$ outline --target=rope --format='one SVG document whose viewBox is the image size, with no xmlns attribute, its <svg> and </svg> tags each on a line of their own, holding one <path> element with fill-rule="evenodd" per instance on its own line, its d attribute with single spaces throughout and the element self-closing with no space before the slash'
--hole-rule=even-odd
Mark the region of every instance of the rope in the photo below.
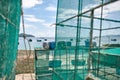
<svg viewBox="0 0 120 80">
<path fill-rule="evenodd" d="M 30 43 L 28 39 L 26 39 L 25 31 L 24 18 L 23 8 L 21 8 L 22 15 L 21 13 L 22 18 L 22 22 L 23 32 L 24 44 L 27 57 L 27 60 L 29 67 L 30 70 L 30 66 L 29 62 L 31 51 L 31 47 Z M 26 41 L 24 40 L 27 40 L 30 52 L 27 51 Z M 31 79 L 33 80 L 32 74 L 29 75 L 31 75 Z M 23 76 L 24 76 L 24 75 L 23 74 Z"/>
</svg>

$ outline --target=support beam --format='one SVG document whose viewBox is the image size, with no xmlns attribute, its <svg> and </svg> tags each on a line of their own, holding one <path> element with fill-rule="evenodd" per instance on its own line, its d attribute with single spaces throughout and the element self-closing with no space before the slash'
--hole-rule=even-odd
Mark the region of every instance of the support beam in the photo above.
<svg viewBox="0 0 120 80">
<path fill-rule="evenodd" d="M 118 20 L 114 20 L 110 19 L 102 18 L 102 20 L 107 21 L 116 22 L 120 23 L 120 21 Z M 82 15 L 82 17 L 91 18 L 91 16 Z M 96 19 L 101 20 L 101 18 L 95 17 L 92 18 Z"/>
</svg>

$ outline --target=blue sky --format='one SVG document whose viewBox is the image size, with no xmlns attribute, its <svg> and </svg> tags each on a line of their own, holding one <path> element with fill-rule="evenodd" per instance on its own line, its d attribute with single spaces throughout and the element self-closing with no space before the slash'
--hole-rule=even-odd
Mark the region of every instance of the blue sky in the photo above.
<svg viewBox="0 0 120 80">
<path fill-rule="evenodd" d="M 57 0 L 23 0 L 23 5 L 25 21 L 25 25 L 26 33 L 35 35 L 37 37 L 54 37 L 55 35 L 55 25 L 50 26 L 52 25 L 50 24 L 54 24 L 56 21 L 56 16 L 57 4 Z M 105 6 L 103 10 L 103 16 L 104 18 L 108 18 L 113 19 L 120 20 L 120 13 L 119 15 L 120 11 L 120 0 L 112 4 Z M 76 14 L 77 10 L 71 9 L 63 9 L 61 14 L 59 14 L 59 18 L 67 19 L 65 18 L 71 16 L 71 12 L 75 14 Z M 111 27 L 116 27 L 120 25 L 120 24 L 116 23 L 108 22 L 104 22 L 104 28 Z M 110 34 L 117 33 L 115 34 L 120 34 L 120 31 L 113 31 L 115 30 L 108 32 L 107 31 L 102 33 L 106 34 L 104 35 Z M 95 6 L 97 5 L 93 3 L 93 4 L 86 5 L 83 9 L 83 11 L 88 9 L 89 6 L 90 8 Z M 97 9 L 95 12 L 95 16 L 98 17 L 100 16 L 100 13 L 101 9 Z M 83 20 L 85 25 L 88 24 L 89 24 L 89 20 L 87 19 L 85 19 Z M 20 33 L 24 32 L 22 30 L 22 26 L 20 26 Z M 99 25 L 97 21 L 95 27 L 97 27 Z M 95 35 L 98 35 L 98 32 L 95 32 Z M 120 30 L 119 28 L 118 30 Z"/>
<path fill-rule="evenodd" d="M 57 4 L 57 0 L 23 0 L 23 6 L 22 4 L 24 13 L 25 29 L 26 33 L 35 35 L 37 37 L 54 37 L 55 35 L 55 25 L 51 25 L 53 26 L 50 25 L 56 22 L 56 16 Z M 22 30 L 22 25 L 20 25 L 20 33 L 24 32 Z"/>
</svg>

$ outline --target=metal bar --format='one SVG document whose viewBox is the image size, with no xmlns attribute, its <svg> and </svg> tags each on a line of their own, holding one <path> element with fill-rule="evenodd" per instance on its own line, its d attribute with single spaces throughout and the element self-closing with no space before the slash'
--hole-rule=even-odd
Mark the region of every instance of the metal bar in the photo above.
<svg viewBox="0 0 120 80">
<path fill-rule="evenodd" d="M 73 27 L 77 28 L 77 26 L 70 25 L 58 24 L 56 25 L 62 26 Z M 79 27 L 78 28 L 86 29 L 90 29 L 92 28 L 84 27 Z M 101 29 L 93 28 L 93 30 L 99 30 Z"/>
<path fill-rule="evenodd" d="M 120 29 L 120 27 L 112 27 L 114 28 L 110 28 L 102 29 L 103 30 L 107 30 L 116 29 Z"/>
<path fill-rule="evenodd" d="M 120 23 L 120 21 L 116 20 L 109 19 L 103 18 L 102 17 L 102 20 L 109 21 L 116 22 Z M 82 15 L 82 17 L 92 18 L 91 17 L 91 16 Z M 99 19 L 100 21 L 101 18 L 96 17 L 92 17 L 95 19 Z"/>
<path fill-rule="evenodd" d="M 56 25 L 62 26 L 73 27 L 77 28 L 77 26 L 70 25 L 58 24 Z M 107 28 L 101 30 L 106 30 L 115 29 L 119 29 L 120 27 L 115 27 L 111 28 Z M 92 28 L 84 27 L 80 27 L 79 28 L 86 29 L 90 29 Z M 99 30 L 101 29 L 93 28 L 93 30 Z"/>
</svg>

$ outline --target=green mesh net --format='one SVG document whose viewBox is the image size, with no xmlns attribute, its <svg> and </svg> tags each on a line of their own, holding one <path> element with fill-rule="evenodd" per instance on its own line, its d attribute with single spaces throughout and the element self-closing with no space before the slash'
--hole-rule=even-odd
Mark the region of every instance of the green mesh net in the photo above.
<svg viewBox="0 0 120 80">
<path fill-rule="evenodd" d="M 14 80 L 15 74 L 15 63 L 17 52 L 18 40 L 19 26 L 20 22 L 21 6 L 21 0 L 0 0 L 0 80 Z"/>
<path fill-rule="evenodd" d="M 57 60 L 61 62 L 60 66 L 56 67 L 54 67 L 53 71 L 53 80 L 56 80 L 56 78 L 62 80 L 84 80 L 88 77 L 89 78 L 107 80 L 114 79 L 112 80 L 120 79 L 120 74 L 119 76 L 120 70 L 119 66 L 120 52 L 120 45 L 119 41 L 120 37 L 120 31 L 119 33 L 120 27 L 119 28 L 120 23 L 120 19 L 117 16 L 120 12 L 119 10 L 114 11 L 112 7 L 110 7 L 119 4 L 119 1 L 115 0 L 58 0 L 57 14 L 56 29 L 56 48 L 54 54 L 54 60 Z M 55 65 L 58 62 L 54 62 Z"/>
<path fill-rule="evenodd" d="M 38 58 L 36 58 L 35 62 L 39 64 L 35 64 L 36 70 L 36 75 L 38 80 L 119 80 L 120 78 L 120 62 L 119 64 L 120 56 L 120 26 L 119 28 L 120 22 L 120 15 L 119 17 L 120 12 L 119 7 L 114 7 L 118 5 L 119 5 L 120 1 L 118 0 L 58 0 L 57 14 L 56 25 L 56 37 L 55 35 L 56 41 L 56 46 L 54 50 L 48 50 L 48 54 L 45 54 L 47 50 L 41 51 L 43 50 L 41 50 L 35 53 L 37 54 L 41 54 L 41 55 L 37 55 Z M 41 61 L 44 60 L 39 58 L 42 57 L 43 59 L 42 55 L 46 56 L 49 58 L 45 58 L 45 61 Z M 41 62 L 45 62 L 47 63 L 40 64 L 40 60 Z M 52 60 L 51 58 L 52 55 Z"/>
</svg>

